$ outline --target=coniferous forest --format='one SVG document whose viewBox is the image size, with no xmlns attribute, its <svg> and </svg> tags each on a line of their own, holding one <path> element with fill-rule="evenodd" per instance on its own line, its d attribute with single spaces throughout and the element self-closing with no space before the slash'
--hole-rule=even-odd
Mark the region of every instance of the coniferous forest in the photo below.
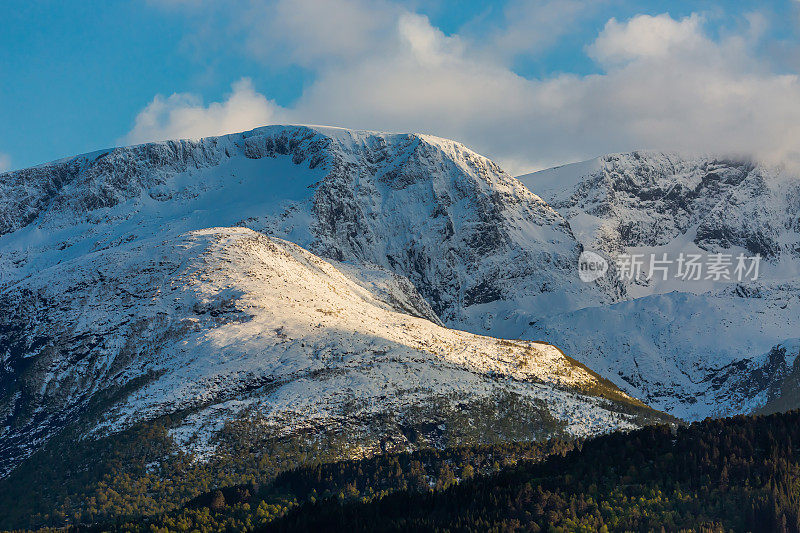
<svg viewBox="0 0 800 533">
<path fill-rule="evenodd" d="M 800 410 L 779 414 L 708 420 L 681 427 L 662 425 L 580 441 L 553 440 L 546 443 L 520 443 L 379 455 L 369 459 L 306 466 L 285 471 L 263 485 L 255 484 L 216 488 L 191 500 L 180 509 L 155 516 L 122 518 L 77 530 L 158 531 L 614 531 L 800 531 Z"/>
</svg>

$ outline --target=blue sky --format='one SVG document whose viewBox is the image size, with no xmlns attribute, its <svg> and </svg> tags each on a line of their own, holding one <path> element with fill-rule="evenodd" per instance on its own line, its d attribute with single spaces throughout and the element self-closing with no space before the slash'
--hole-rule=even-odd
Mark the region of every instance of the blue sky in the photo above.
<svg viewBox="0 0 800 533">
<path fill-rule="evenodd" d="M 610 152 L 641 148 L 748 151 L 765 158 L 797 158 L 800 93 L 796 77 L 800 64 L 800 3 L 796 0 L 765 2 L 634 2 L 612 1 L 406 2 L 343 0 L 325 2 L 170 0 L 134 1 L 6 1 L 0 23 L 0 168 L 18 168 L 109 146 L 176 136 L 197 137 L 252 127 L 264 122 L 310 122 L 361 128 L 423 132 L 456 138 L 518 172 Z"/>
</svg>

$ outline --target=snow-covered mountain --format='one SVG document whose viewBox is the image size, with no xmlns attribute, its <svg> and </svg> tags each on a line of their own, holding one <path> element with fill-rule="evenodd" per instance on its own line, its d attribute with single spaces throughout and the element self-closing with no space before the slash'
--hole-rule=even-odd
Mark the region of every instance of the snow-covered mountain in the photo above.
<svg viewBox="0 0 800 533">
<path fill-rule="evenodd" d="M 637 152 L 607 156 L 519 177 L 567 219 L 574 234 L 584 247 L 610 259 L 613 267 L 605 282 L 614 284 L 612 304 L 553 314 L 536 321 L 522 337 L 547 338 L 646 403 L 688 419 L 752 411 L 772 400 L 797 357 L 800 322 L 800 178 L 789 171 L 743 160 L 653 152 Z M 677 260 L 680 254 L 724 254 L 762 257 L 758 279 L 683 280 L 673 270 L 665 281 L 660 273 L 652 278 L 619 275 L 614 263 L 622 253 Z M 784 361 L 775 361 L 776 345 L 785 349 Z"/>
<path fill-rule="evenodd" d="M 604 299 L 598 288 L 574 283 L 574 268 L 581 249 L 562 216 L 489 160 L 452 141 L 424 135 L 400 135 L 317 127 L 263 127 L 251 132 L 197 141 L 169 141 L 101 152 L 5 175 L 2 185 L 0 231 L 4 233 L 1 280 L 14 279 L 31 270 L 141 236 L 188 231 L 202 227 L 241 225 L 294 242 L 325 258 L 383 266 L 409 278 L 441 318 L 451 326 L 512 336 L 521 332 L 532 314 L 572 309 Z"/>
<path fill-rule="evenodd" d="M 269 126 L 244 133 L 192 141 L 169 141 L 97 152 L 0 175 L 0 450 L 5 471 L 65 426 L 80 422 L 93 437 L 169 413 L 177 415 L 172 434 L 191 449 L 213 453 L 213 434 L 225 420 L 258 412 L 261 422 L 287 432 L 336 427 L 385 446 L 386 438 L 407 446 L 406 427 L 425 426 L 434 440 L 446 434 L 456 418 L 471 428 L 501 405 L 522 406 L 526 428 L 580 434 L 633 426 L 660 416 L 618 390 L 687 420 L 785 405 L 800 372 L 798 295 L 800 187 L 791 173 L 750 162 L 647 152 L 614 155 L 514 179 L 487 159 L 454 142 L 430 136 L 377 133 L 311 126 Z M 577 257 L 587 248 L 613 260 L 620 253 L 738 252 L 764 256 L 759 279 L 748 282 L 618 279 L 616 266 L 596 283 L 580 281 Z"/>
<path fill-rule="evenodd" d="M 277 126 L 200 141 L 172 141 L 104 151 L 0 175 L 0 469 L 6 472 L 66 425 L 81 423 L 93 437 L 166 414 L 177 416 L 173 434 L 189 448 L 212 453 L 213 434 L 225 421 L 257 411 L 262 422 L 287 432 L 323 427 L 395 439 L 403 446 L 403 429 L 423 425 L 445 435 L 454 412 L 467 424 L 481 426 L 484 406 L 513 401 L 532 436 L 559 433 L 578 435 L 634 426 L 661 417 L 549 344 L 504 340 L 448 329 L 441 324 L 502 335 L 521 332 L 533 318 L 610 300 L 601 288 L 576 282 L 575 267 L 581 248 L 563 217 L 492 162 L 454 142 L 427 136 L 386 134 L 304 126 Z"/>
</svg>

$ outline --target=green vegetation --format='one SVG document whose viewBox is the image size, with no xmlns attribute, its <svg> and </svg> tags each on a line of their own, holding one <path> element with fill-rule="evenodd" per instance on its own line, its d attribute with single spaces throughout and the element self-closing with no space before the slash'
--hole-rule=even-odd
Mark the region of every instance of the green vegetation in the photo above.
<svg viewBox="0 0 800 533">
<path fill-rule="evenodd" d="M 331 462 L 338 454 L 355 452 L 344 447 L 344 438 L 314 436 L 279 438 L 249 418 L 229 423 L 219 438 L 220 459 L 208 463 L 198 462 L 179 451 L 167 436 L 168 419 L 111 438 L 83 442 L 84 450 L 59 455 L 37 454 L 23 476 L 13 476 L 0 485 L 0 506 L 5 521 L 23 521 L 27 512 L 42 524 L 82 524 L 80 531 L 180 532 L 247 531 L 515 531 L 800 531 L 800 410 L 786 413 L 705 421 L 682 427 L 662 425 L 580 441 L 557 439 L 541 442 L 498 443 L 380 454 L 369 458 Z"/>
<path fill-rule="evenodd" d="M 72 426 L 50 441 L 0 483 L 0 528 L 31 528 L 120 522 L 147 516 L 160 516 L 179 511 L 187 502 L 205 494 L 213 494 L 220 488 L 229 511 L 233 501 L 242 500 L 241 515 L 273 519 L 307 498 L 305 493 L 276 494 L 270 489 L 266 503 L 236 496 L 224 487 L 244 487 L 250 497 L 261 493 L 279 474 L 304 465 L 310 467 L 349 458 L 363 458 L 382 453 L 543 439 L 549 435 L 565 436 L 562 426 L 542 404 L 509 393 L 477 401 L 459 401 L 455 398 L 434 398 L 429 405 L 409 409 L 405 414 L 359 420 L 353 413 L 342 413 L 343 418 L 356 422 L 339 428 L 337 432 L 311 429 L 289 435 L 278 434 L 254 412 L 228 422 L 212 443 L 216 448 L 208 462 L 199 461 L 171 439 L 169 432 L 187 413 L 140 425 L 120 433 L 98 439 L 84 438 L 85 426 Z M 367 493 L 371 498 L 389 491 L 404 489 L 405 485 L 394 484 Z M 540 454 L 537 444 L 518 452 L 523 455 Z M 473 464 L 475 471 L 487 471 L 479 464 Z M 507 461 L 513 461 L 517 452 L 508 454 Z M 438 469 L 426 475 L 437 477 Z"/>
<path fill-rule="evenodd" d="M 487 446 L 461 447 L 444 450 L 423 450 L 411 453 L 390 453 L 366 459 L 303 467 L 280 474 L 266 486 L 244 485 L 211 491 L 192 500 L 181 510 L 139 520 L 120 520 L 97 527 L 97 531 L 232 531 L 253 530 L 263 528 L 305 502 L 330 501 L 344 502 L 348 501 L 369 502 L 399 491 L 414 493 L 425 493 L 444 490 L 462 480 L 498 472 L 520 461 L 539 461 L 554 454 L 563 454 L 575 447 L 575 442 L 554 439 L 543 443 L 510 443 Z"/>
<path fill-rule="evenodd" d="M 266 526 L 271 531 L 415 531 L 419 530 L 478 531 L 800 531 L 800 411 L 781 414 L 706 421 L 676 430 L 666 426 L 652 426 L 626 434 L 613 434 L 589 440 L 563 456 L 557 454 L 542 462 L 521 464 L 491 476 L 466 480 L 443 490 L 421 492 L 405 491 L 364 502 L 343 503 L 333 500 L 307 502 Z"/>
<path fill-rule="evenodd" d="M 120 517 L 140 517 L 173 510 L 192 498 L 218 487 L 260 482 L 299 465 L 335 461 L 349 453 L 343 437 L 332 433 L 302 434 L 283 438 L 254 420 L 234 420 L 227 423 L 216 439 L 217 450 L 212 461 L 203 462 L 182 451 L 166 431 L 173 423 L 168 416 L 156 421 L 99 440 L 75 438 L 74 431 L 68 431 L 50 442 L 0 483 L 0 527 L 7 529 L 105 522 Z"/>
</svg>

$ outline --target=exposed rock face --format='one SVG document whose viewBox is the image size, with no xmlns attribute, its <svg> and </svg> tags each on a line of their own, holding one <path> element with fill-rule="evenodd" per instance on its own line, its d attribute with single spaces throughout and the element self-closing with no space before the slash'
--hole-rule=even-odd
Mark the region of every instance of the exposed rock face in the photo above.
<svg viewBox="0 0 800 533">
<path fill-rule="evenodd" d="M 520 177 L 521 181 L 544 198 L 567 219 L 574 233 L 586 249 L 598 251 L 613 259 L 620 253 L 667 256 L 674 261 L 681 253 L 762 256 L 759 279 L 708 281 L 618 279 L 612 260 L 611 276 L 602 283 L 617 288 L 607 293 L 620 303 L 551 316 L 539 321 L 524 335 L 528 338 L 547 338 L 562 346 L 628 392 L 671 413 L 692 419 L 750 411 L 763 405 L 782 376 L 769 361 L 768 355 L 776 345 L 794 346 L 800 326 L 798 228 L 800 212 L 800 179 L 793 173 L 744 160 L 650 152 L 613 155 Z M 789 366 L 798 350 L 788 350 Z"/>
<path fill-rule="evenodd" d="M 609 251 L 642 246 L 653 247 L 665 245 L 690 231 L 695 232 L 692 241 L 701 249 L 713 252 L 738 247 L 767 258 L 775 258 L 781 254 L 798 255 L 798 237 L 786 238 L 797 229 L 800 204 L 800 182 L 793 174 L 745 160 L 738 161 L 707 157 L 691 157 L 659 152 L 634 152 L 627 154 L 615 154 L 583 163 L 561 167 L 520 177 L 527 186 L 538 193 L 572 223 L 582 224 L 574 219 L 582 214 L 598 218 L 599 230 L 590 236 L 587 231 L 585 242 Z"/>
<path fill-rule="evenodd" d="M 429 136 L 407 135 L 363 135 L 339 132 L 329 148 L 333 155 L 327 160 L 327 173 L 309 203 L 280 218 L 268 217 L 247 223 L 253 228 L 291 239 L 299 224 L 297 210 L 310 216 L 307 239 L 293 239 L 324 257 L 379 265 L 408 277 L 446 323 L 473 331 L 518 333 L 532 314 L 576 307 L 604 298 L 602 290 L 574 283 L 576 261 L 581 249 L 561 216 L 491 161 L 454 142 Z"/>
<path fill-rule="evenodd" d="M 247 133 L 197 141 L 174 141 L 115 149 L 3 175 L 0 204 L 7 207 L 1 227 L 5 233 L 23 230 L 4 250 L 3 280 L 20 274 L 19 264 L 31 261 L 47 264 L 64 259 L 65 254 L 41 254 L 54 248 L 66 248 L 95 239 L 91 249 L 99 249 L 153 233 L 238 224 L 291 240 L 327 258 L 380 265 L 408 278 L 447 323 L 474 330 L 504 330 L 518 335 L 531 314 L 576 308 L 603 298 L 602 290 L 574 283 L 575 264 L 581 249 L 561 215 L 487 159 L 454 142 L 428 136 L 354 132 L 332 128 L 264 127 Z M 37 256 L 28 252 L 35 229 L 62 232 L 36 243 Z M 18 241 L 28 237 L 28 248 Z"/>
</svg>

